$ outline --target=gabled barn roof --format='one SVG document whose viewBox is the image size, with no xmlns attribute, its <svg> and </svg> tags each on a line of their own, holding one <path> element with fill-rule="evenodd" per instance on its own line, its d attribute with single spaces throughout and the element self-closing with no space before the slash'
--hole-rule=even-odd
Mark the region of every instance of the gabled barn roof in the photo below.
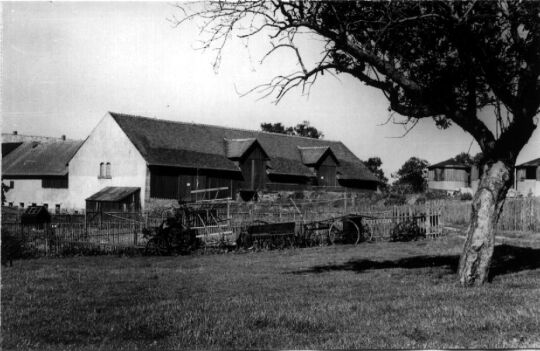
<svg viewBox="0 0 540 351">
<path fill-rule="evenodd" d="M 331 150 L 331 148 L 327 146 L 317 146 L 315 147 L 298 147 L 301 155 L 302 162 L 306 165 L 314 165 L 318 163 L 326 154 L 331 154 L 331 156 L 335 158 L 335 156 Z"/>
<path fill-rule="evenodd" d="M 521 164 L 516 166 L 517 167 L 535 167 L 540 166 L 540 158 L 537 158 Z"/>
<path fill-rule="evenodd" d="M 23 143 L 2 159 L 2 177 L 28 177 L 51 176 L 65 176 L 68 172 L 68 163 L 82 144 L 82 141 L 68 141 L 40 142 L 32 141 Z"/>
<path fill-rule="evenodd" d="M 428 169 L 441 168 L 449 168 L 464 169 L 468 169 L 472 168 L 468 165 L 456 161 L 452 158 L 449 159 L 430 166 L 429 165 Z"/>
<path fill-rule="evenodd" d="M 303 162 L 299 147 L 309 148 L 318 147 L 330 148 L 339 162 L 338 171 L 341 178 L 374 181 L 379 181 L 350 150 L 341 142 L 286 135 L 274 133 L 228 128 L 217 126 L 170 121 L 115 113 L 110 112 L 111 115 L 139 151 L 149 165 L 167 165 L 181 167 L 192 167 L 233 171 L 239 171 L 238 166 L 230 159 L 231 155 L 240 153 L 254 139 L 258 142 L 269 157 L 269 173 L 296 175 L 309 177 L 313 175 L 313 171 Z M 248 139 L 232 147 L 227 147 L 223 139 L 234 140 Z"/>
</svg>

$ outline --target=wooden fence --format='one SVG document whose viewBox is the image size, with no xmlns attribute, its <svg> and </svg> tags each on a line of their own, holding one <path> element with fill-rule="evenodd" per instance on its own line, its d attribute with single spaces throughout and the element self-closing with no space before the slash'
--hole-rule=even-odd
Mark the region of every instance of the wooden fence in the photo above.
<svg viewBox="0 0 540 351">
<path fill-rule="evenodd" d="M 540 198 L 527 197 L 527 198 L 506 199 L 505 203 L 497 225 L 497 231 L 504 231 L 540 232 Z M 464 202 L 460 201 L 441 201 L 442 216 L 444 223 L 453 226 L 465 226 L 469 223 L 471 212 L 471 201 Z"/>
<path fill-rule="evenodd" d="M 23 225 L 19 223 L 2 223 L 3 230 L 7 230 L 11 236 L 12 235 L 23 243 L 26 248 L 34 254 L 56 255 L 64 253 L 75 248 L 80 248 L 109 252 L 119 251 L 128 248 L 137 248 L 144 247 L 146 240 L 143 236 L 142 231 L 144 224 L 141 223 L 121 221 L 123 222 L 110 222 L 104 223 L 100 226 L 87 226 L 83 223 L 59 223 L 39 225 Z"/>
</svg>

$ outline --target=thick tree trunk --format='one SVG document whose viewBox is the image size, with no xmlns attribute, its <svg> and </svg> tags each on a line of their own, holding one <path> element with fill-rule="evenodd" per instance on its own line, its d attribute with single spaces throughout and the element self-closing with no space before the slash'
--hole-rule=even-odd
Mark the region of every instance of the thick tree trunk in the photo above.
<svg viewBox="0 0 540 351">
<path fill-rule="evenodd" d="M 472 210 L 471 221 L 468 230 L 467 237 L 460 260 L 459 267 L 459 279 L 462 286 L 474 286 L 481 285 L 487 281 L 494 248 L 495 238 L 495 229 L 508 189 L 511 187 L 513 178 L 512 173 L 513 167 L 501 161 L 498 161 L 487 166 L 483 175 L 480 180 L 477 191 L 472 202 Z"/>
</svg>

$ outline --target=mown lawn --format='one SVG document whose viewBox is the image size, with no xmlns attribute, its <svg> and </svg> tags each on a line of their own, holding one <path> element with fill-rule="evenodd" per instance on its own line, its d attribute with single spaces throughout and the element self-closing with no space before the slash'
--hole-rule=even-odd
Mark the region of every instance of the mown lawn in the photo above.
<svg viewBox="0 0 540 351">
<path fill-rule="evenodd" d="M 523 248 L 506 245 L 498 246 L 494 278 L 489 285 L 479 288 L 461 288 L 456 283 L 455 270 L 462 241 L 457 237 L 437 240 L 408 243 L 381 243 L 252 253 L 173 257 L 85 257 L 16 261 L 14 267 L 2 269 L 2 349 L 132 350 L 137 349 L 252 349 L 256 348 L 303 349 L 391 348 L 451 348 L 540 347 L 540 249 Z"/>
</svg>

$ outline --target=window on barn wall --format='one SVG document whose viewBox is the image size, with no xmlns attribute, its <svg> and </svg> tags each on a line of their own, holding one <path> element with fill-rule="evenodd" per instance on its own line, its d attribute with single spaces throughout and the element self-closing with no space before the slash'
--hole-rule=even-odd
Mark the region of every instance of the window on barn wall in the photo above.
<svg viewBox="0 0 540 351">
<path fill-rule="evenodd" d="M 535 180 L 536 178 L 536 167 L 526 167 L 525 170 L 525 179 L 531 180 Z"/>
<path fill-rule="evenodd" d="M 51 177 L 43 178 L 42 181 L 42 187 L 45 188 L 68 188 L 68 175 L 61 177 Z"/>
<path fill-rule="evenodd" d="M 105 173 L 105 177 L 108 178 L 112 178 L 111 173 L 111 163 L 107 162 L 106 164 Z"/>
<path fill-rule="evenodd" d="M 10 181 L 9 184 L 9 188 L 12 189 L 14 188 L 14 181 Z"/>
<path fill-rule="evenodd" d="M 55 207 L 55 213 L 58 214 L 60 213 L 61 206 L 60 204 L 56 204 Z"/>
<path fill-rule="evenodd" d="M 102 161 L 100 164 L 99 174 L 99 178 L 104 178 L 105 174 L 105 165 Z"/>
<path fill-rule="evenodd" d="M 433 171 L 435 171 L 435 181 L 444 181 L 444 169 L 440 168 L 437 168 Z"/>
</svg>

